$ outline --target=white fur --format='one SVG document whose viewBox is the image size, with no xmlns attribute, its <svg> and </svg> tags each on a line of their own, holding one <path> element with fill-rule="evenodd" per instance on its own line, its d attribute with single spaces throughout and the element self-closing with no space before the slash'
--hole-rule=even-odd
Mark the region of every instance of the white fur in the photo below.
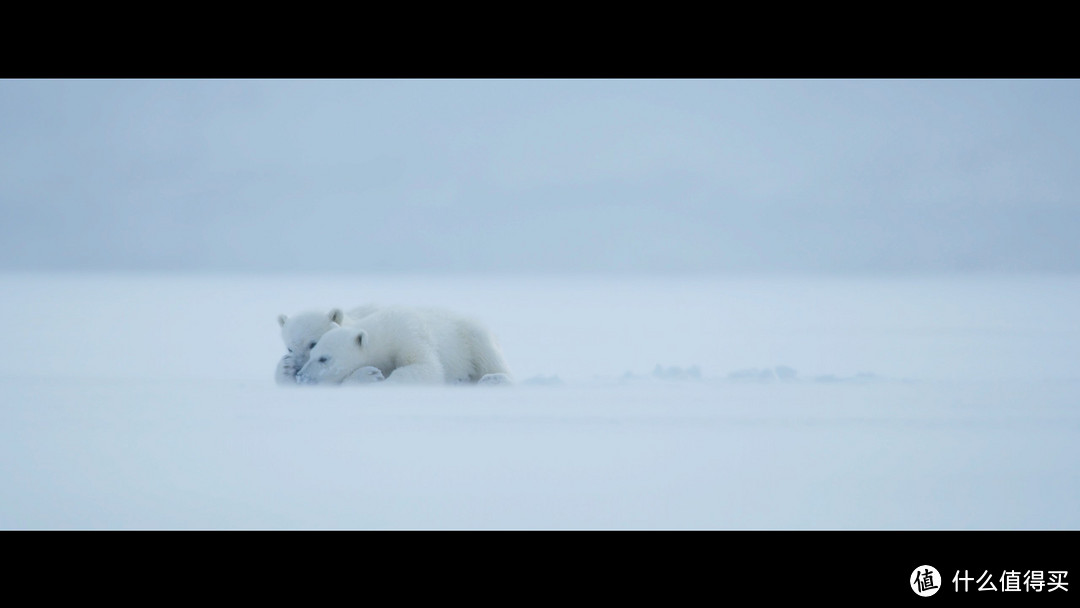
<svg viewBox="0 0 1080 608">
<path fill-rule="evenodd" d="M 378 308 L 370 305 L 355 308 L 345 313 L 338 309 L 333 309 L 328 312 L 303 312 L 292 316 L 280 315 L 278 321 L 281 326 L 282 338 L 289 352 L 279 361 L 275 374 L 276 381 L 280 384 L 292 384 L 296 382 L 296 374 L 308 361 L 311 349 L 326 332 L 339 327 L 354 325 L 358 320 L 374 312 Z"/>
<path fill-rule="evenodd" d="M 374 367 L 381 371 L 387 383 L 430 384 L 476 383 L 484 379 L 484 383 L 498 384 L 509 381 L 510 375 L 499 346 L 492 335 L 478 323 L 446 311 L 396 307 L 379 310 L 357 321 L 355 325 L 335 328 L 324 334 L 310 354 L 310 358 L 297 375 L 297 382 L 335 384 L 347 381 L 361 368 Z"/>
</svg>

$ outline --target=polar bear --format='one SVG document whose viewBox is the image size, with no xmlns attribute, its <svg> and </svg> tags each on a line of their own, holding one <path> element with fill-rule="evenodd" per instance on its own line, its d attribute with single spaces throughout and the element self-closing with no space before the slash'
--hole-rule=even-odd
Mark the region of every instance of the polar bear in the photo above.
<svg viewBox="0 0 1080 608">
<path fill-rule="evenodd" d="M 392 307 L 379 310 L 359 320 L 353 325 L 334 328 L 322 336 L 310 353 L 310 358 L 297 375 L 297 382 L 312 384 L 339 384 L 345 382 L 364 382 L 378 380 L 380 372 L 390 384 L 454 384 L 465 383 L 502 384 L 510 382 L 511 376 L 500 348 L 492 335 L 476 322 L 444 310 Z"/>
<path fill-rule="evenodd" d="M 327 313 L 317 312 L 302 312 L 290 317 L 283 314 L 278 317 L 282 338 L 289 352 L 279 361 L 275 374 L 276 381 L 280 384 L 295 384 L 297 373 L 308 360 L 311 350 L 324 334 L 337 327 L 353 325 L 358 320 L 376 311 L 378 307 L 372 304 L 351 309 L 346 313 L 336 307 Z"/>
</svg>

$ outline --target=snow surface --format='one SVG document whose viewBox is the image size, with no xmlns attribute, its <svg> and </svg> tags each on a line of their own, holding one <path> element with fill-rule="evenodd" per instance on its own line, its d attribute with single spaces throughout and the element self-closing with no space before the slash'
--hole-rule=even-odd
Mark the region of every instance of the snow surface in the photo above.
<svg viewBox="0 0 1080 608">
<path fill-rule="evenodd" d="M 1080 529 L 1080 277 L 813 278 L 319 277 L 56 275 L 0 275 L 0 311 L 6 320 L 0 359 L 0 529 Z M 519 383 L 500 387 L 277 387 L 272 372 L 283 351 L 276 316 L 310 308 L 349 307 L 366 303 L 446 306 L 481 318 L 498 336 Z"/>
</svg>

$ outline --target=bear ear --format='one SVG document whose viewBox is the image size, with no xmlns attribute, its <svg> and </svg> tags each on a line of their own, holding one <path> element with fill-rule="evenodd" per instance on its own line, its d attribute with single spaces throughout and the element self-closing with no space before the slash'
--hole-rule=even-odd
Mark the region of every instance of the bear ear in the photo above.
<svg viewBox="0 0 1080 608">
<path fill-rule="evenodd" d="M 329 319 L 334 323 L 340 325 L 342 321 L 343 317 L 343 313 L 340 309 L 336 308 L 330 311 L 328 315 Z"/>
<path fill-rule="evenodd" d="M 356 343 L 359 347 L 363 347 L 366 339 L 366 331 L 360 331 L 356 338 Z"/>
<path fill-rule="evenodd" d="M 279 314 L 278 319 L 279 325 L 283 327 L 287 319 L 287 316 L 283 314 Z"/>
</svg>

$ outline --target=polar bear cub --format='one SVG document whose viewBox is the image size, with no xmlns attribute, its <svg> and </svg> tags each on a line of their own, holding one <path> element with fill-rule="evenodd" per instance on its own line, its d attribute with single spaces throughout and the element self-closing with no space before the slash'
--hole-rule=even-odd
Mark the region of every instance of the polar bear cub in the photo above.
<svg viewBox="0 0 1080 608">
<path fill-rule="evenodd" d="M 351 325 L 334 328 L 324 334 L 310 352 L 310 358 L 296 376 L 299 383 L 322 384 L 377 380 L 380 371 L 387 383 L 442 384 L 474 383 L 499 384 L 510 382 L 510 373 L 498 344 L 490 332 L 476 322 L 444 310 L 393 307 L 378 310 Z"/>
<path fill-rule="evenodd" d="M 280 360 L 274 377 L 279 384 L 295 384 L 297 373 L 309 359 L 310 351 L 324 334 L 335 328 L 352 325 L 358 320 L 377 310 L 377 306 L 369 305 L 352 309 L 346 313 L 336 308 L 327 312 L 304 312 L 291 316 L 279 315 L 278 320 L 281 330 L 281 334 L 288 351 Z"/>
</svg>

